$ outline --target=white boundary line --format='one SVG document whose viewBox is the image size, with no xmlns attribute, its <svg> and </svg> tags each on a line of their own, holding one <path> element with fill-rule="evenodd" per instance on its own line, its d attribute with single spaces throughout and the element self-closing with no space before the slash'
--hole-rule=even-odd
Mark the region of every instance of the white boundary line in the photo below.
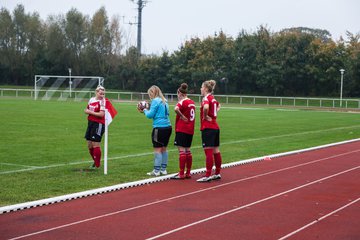
<svg viewBox="0 0 360 240">
<path fill-rule="evenodd" d="M 25 165 L 17 164 L 2 162 L 0 162 L 0 165 L 16 166 L 19 167 L 32 168 L 36 168 L 36 166 Z"/>
<path fill-rule="evenodd" d="M 359 201 L 360 199 L 360 198 L 357 198 L 357 199 L 335 210 L 325 215 L 320 218 L 313 221 L 306 225 L 280 238 L 279 239 L 279 240 L 283 240 L 288 238 L 305 229 L 317 223 L 334 214 L 342 210 Z"/>
<path fill-rule="evenodd" d="M 356 128 L 360 127 L 359 125 L 353 125 L 351 126 L 343 127 L 327 129 L 325 130 L 318 130 L 288 134 L 278 135 L 266 137 L 248 139 L 232 141 L 228 142 L 222 142 L 221 145 L 228 145 L 242 143 L 246 142 L 250 142 L 262 140 L 266 140 L 280 138 L 304 135 L 323 132 L 340 130 Z M 58 164 L 43 166 L 35 166 L 23 169 L 0 172 L 0 175 L 22 172 L 52 168 L 73 165 L 83 164 L 87 162 L 89 163 L 93 161 L 88 160 L 90 161 L 79 161 L 63 164 Z M 150 155 L 153 155 L 153 152 L 145 152 L 147 153 L 132 154 L 123 156 L 113 157 L 108 158 L 108 160 L 113 160 L 129 158 L 134 157 L 138 157 Z M 197 149 L 202 148 L 202 146 L 193 146 L 192 149 Z M 176 149 L 169 149 L 168 152 L 179 151 Z"/>
<path fill-rule="evenodd" d="M 158 177 L 137 181 L 121 184 L 100 188 L 90 190 L 71 194 L 64 195 L 56 197 L 39 200 L 12 205 L 0 207 L 0 214 L 4 214 L 4 213 L 37 207 L 70 200 L 91 196 L 114 191 L 153 183 L 163 181 L 168 179 L 177 174 L 169 174 L 169 175 Z M 304 152 L 320 149 L 353 142 L 360 141 L 360 138 L 356 139 L 329 144 L 293 151 L 286 152 L 277 154 L 269 155 L 270 158 L 274 158 Z M 222 168 L 226 168 L 255 162 L 264 160 L 264 156 L 262 157 L 252 158 L 222 165 Z M 200 169 L 192 170 L 190 174 L 196 174 L 201 173 L 206 171 L 205 167 Z"/>
</svg>

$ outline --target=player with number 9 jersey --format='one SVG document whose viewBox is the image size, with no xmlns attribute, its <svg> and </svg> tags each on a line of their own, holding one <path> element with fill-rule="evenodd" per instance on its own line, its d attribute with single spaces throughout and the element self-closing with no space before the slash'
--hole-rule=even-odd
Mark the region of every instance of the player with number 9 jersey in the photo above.
<svg viewBox="0 0 360 240">
<path fill-rule="evenodd" d="M 176 115 L 176 119 L 175 124 L 176 128 L 176 132 L 181 132 L 192 135 L 194 134 L 195 114 L 195 104 L 193 100 L 189 98 L 185 98 L 180 101 L 175 105 L 187 120 L 183 120 L 179 114 Z"/>
<path fill-rule="evenodd" d="M 191 148 L 194 133 L 195 115 L 195 105 L 194 101 L 187 97 L 188 87 L 187 83 L 182 83 L 177 91 L 178 101 L 174 109 L 176 113 L 175 128 L 176 134 L 174 142 L 174 145 L 178 147 L 179 155 L 179 173 L 171 178 L 173 179 L 180 179 L 191 178 L 192 157 Z"/>
</svg>

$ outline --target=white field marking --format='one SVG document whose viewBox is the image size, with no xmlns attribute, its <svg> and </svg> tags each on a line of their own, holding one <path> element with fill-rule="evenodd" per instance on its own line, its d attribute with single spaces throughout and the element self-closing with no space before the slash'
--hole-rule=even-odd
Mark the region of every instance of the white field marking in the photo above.
<svg viewBox="0 0 360 240">
<path fill-rule="evenodd" d="M 21 122 L 21 126 L 39 126 L 43 127 L 43 125 L 41 124 L 29 123 L 25 123 Z M 20 124 L 17 122 L 9 122 L 8 121 L 7 126 L 12 125 L 18 126 Z"/>
<path fill-rule="evenodd" d="M 291 111 L 289 112 L 296 111 L 306 111 L 310 110 L 314 112 L 318 112 L 333 113 L 338 113 L 340 112 L 344 114 L 360 114 L 360 112 L 358 111 L 346 110 L 348 111 L 337 111 L 336 109 L 334 110 L 328 109 L 330 110 L 323 109 L 319 110 L 319 109 L 312 108 L 310 107 L 309 109 L 303 108 L 296 109 L 294 108 L 274 108 L 274 110 L 281 111 Z M 249 107 L 221 107 L 221 109 L 225 109 L 244 110 L 269 110 L 273 108 L 271 108 Z"/>
<path fill-rule="evenodd" d="M 239 207 L 228 211 L 223 212 L 201 220 L 183 226 L 164 233 L 145 239 L 147 240 L 151 240 L 159 238 L 190 227 L 197 225 L 201 223 L 206 222 L 211 220 L 240 210 L 249 207 L 281 196 L 295 191 L 323 181 L 349 172 L 352 171 L 356 170 L 360 168 L 360 166 L 358 166 L 353 168 L 322 178 L 308 183 L 288 190 L 271 196 Z"/>
<path fill-rule="evenodd" d="M 278 138 L 289 137 L 303 135 L 312 134 L 316 133 L 327 132 L 328 130 L 333 131 L 349 129 L 354 128 L 359 128 L 360 126 L 360 125 L 353 125 L 351 126 L 343 127 L 327 129 L 325 130 L 317 130 L 304 132 L 289 134 L 285 134 L 276 136 L 272 136 L 260 138 L 249 139 L 233 141 L 222 143 L 220 144 L 222 145 L 233 144 L 238 143 L 249 142 L 253 141 L 266 140 Z"/>
<path fill-rule="evenodd" d="M 300 111 L 300 109 L 276 109 L 274 110 L 281 111 L 290 111 L 291 112 L 296 111 Z"/>
<path fill-rule="evenodd" d="M 305 229 L 317 223 L 334 214 L 346 208 L 359 201 L 360 199 L 360 198 L 357 198 L 357 199 L 335 210 L 321 217 L 298 229 L 280 238 L 279 239 L 279 240 L 283 240 L 288 238 Z"/>
<path fill-rule="evenodd" d="M 221 107 L 221 109 L 228 109 L 243 110 L 268 110 L 264 108 L 260 108 L 254 107 L 255 108 L 242 107 Z"/>
<path fill-rule="evenodd" d="M 254 176 L 241 179 L 211 187 L 198 190 L 179 195 L 164 199 L 155 201 L 125 209 L 113 212 L 82 220 L 62 225 L 52 228 L 50 228 L 35 232 L 13 238 L 11 239 L 19 239 L 36 235 L 52 231 L 87 222 L 95 220 L 130 211 L 146 207 L 173 200 L 186 197 L 192 195 L 216 189 L 237 183 L 242 182 L 253 179 L 257 179 L 257 178 L 281 172 L 303 166 L 334 158 L 342 156 L 356 152 L 359 152 L 360 150 L 356 150 L 350 152 L 336 155 L 319 159 L 309 162 L 268 172 L 264 173 Z M 344 173 L 355 169 L 360 168 L 359 166 L 349 170 L 340 173 Z M 326 177 L 321 179 L 314 182 L 313 183 L 321 181 L 331 177 Z M 290 191 L 283 192 L 278 196 L 285 194 Z M 258 200 L 255 204 L 260 202 L 265 201 L 265 200 Z M 309 186 L 312 183 L 309 183 L 302 186 Z M 254 203 L 250 204 L 252 205 L 247 205 L 241 208 L 249 206 L 254 205 Z M 293 188 L 295 189 L 301 188 L 301 187 Z M 273 198 L 265 198 L 267 200 Z"/>
<path fill-rule="evenodd" d="M 221 145 L 228 145 L 241 143 L 248 142 L 266 140 L 278 138 L 289 137 L 303 135 L 318 133 L 332 131 L 333 131 L 356 128 L 360 128 L 360 125 L 353 125 L 351 126 L 343 127 L 327 129 L 325 130 L 319 130 L 303 132 L 291 134 L 286 134 L 275 136 L 268 136 L 266 137 L 249 139 L 233 141 L 225 142 L 221 143 Z M 35 170 L 53 168 L 57 167 L 61 167 L 71 165 L 76 165 L 86 163 L 90 163 L 93 161 L 76 161 L 78 162 L 74 162 L 68 163 L 43 166 L 36 166 L 24 169 L 0 172 L 0 175 L 7 174 L 22 172 L 32 171 Z M 107 159 L 109 160 L 124 159 L 129 158 L 153 155 L 153 152 L 146 152 L 148 153 L 132 154 L 123 156 L 115 157 L 111 157 Z M 202 148 L 202 146 L 193 146 L 192 149 L 198 149 Z M 173 152 L 178 151 L 177 149 L 169 149 L 168 152 Z"/>
<path fill-rule="evenodd" d="M 23 169 L 15 170 L 0 172 L 0 175 L 5 174 L 23 172 L 35 170 L 52 168 L 59 167 L 67 166 L 72 165 L 76 165 L 94 162 L 90 160 L 84 161 L 80 161 L 72 162 L 64 164 L 58 164 L 43 166 L 32 166 L 34 167 L 29 166 L 29 168 Z M 109 160 L 116 159 L 128 158 L 144 156 L 149 155 L 153 155 L 153 152 L 146 152 L 148 153 L 134 154 L 118 157 L 112 158 L 108 158 Z M 167 150 L 170 151 L 176 151 L 174 150 Z"/>
<path fill-rule="evenodd" d="M 8 163 L 0 162 L 0 165 L 3 165 L 16 166 L 30 168 L 36 168 L 36 166 L 23 165 L 19 164 Z"/>
</svg>

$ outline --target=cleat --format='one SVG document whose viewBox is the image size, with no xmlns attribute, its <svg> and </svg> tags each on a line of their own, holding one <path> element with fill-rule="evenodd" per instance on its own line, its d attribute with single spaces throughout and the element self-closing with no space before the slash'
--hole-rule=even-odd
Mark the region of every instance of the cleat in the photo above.
<svg viewBox="0 0 360 240">
<path fill-rule="evenodd" d="M 153 171 L 147 173 L 147 175 L 152 176 L 160 176 L 160 172 L 158 171 L 153 170 Z"/>
<path fill-rule="evenodd" d="M 191 179 L 192 178 L 190 174 L 186 174 L 185 177 L 187 179 Z"/>
<path fill-rule="evenodd" d="M 179 180 L 181 180 L 185 179 L 185 176 L 184 175 L 177 174 L 173 176 L 169 179 Z"/>
<path fill-rule="evenodd" d="M 177 174 L 173 176 L 170 178 L 176 180 L 181 180 L 185 179 L 185 176 L 183 175 Z"/>
<path fill-rule="evenodd" d="M 215 174 L 210 177 L 212 180 L 220 180 L 221 179 L 221 175 L 219 174 Z"/>
<path fill-rule="evenodd" d="M 97 169 L 96 168 L 95 164 L 93 164 L 88 168 L 91 170 Z"/>
<path fill-rule="evenodd" d="M 210 177 L 205 177 L 207 176 L 203 177 L 197 180 L 197 182 L 209 182 L 213 179 Z"/>
<path fill-rule="evenodd" d="M 166 169 L 164 170 L 160 170 L 160 174 L 163 175 L 167 175 L 167 170 Z"/>
</svg>

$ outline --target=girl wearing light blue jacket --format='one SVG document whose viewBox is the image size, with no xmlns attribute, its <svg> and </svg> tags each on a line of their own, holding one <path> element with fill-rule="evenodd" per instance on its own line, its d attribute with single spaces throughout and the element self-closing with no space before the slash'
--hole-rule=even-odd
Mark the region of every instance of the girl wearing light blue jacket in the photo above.
<svg viewBox="0 0 360 240">
<path fill-rule="evenodd" d="M 151 101 L 149 109 L 144 108 L 143 112 L 148 119 L 153 119 L 152 142 L 154 150 L 154 167 L 153 171 L 147 173 L 147 175 L 154 176 L 167 175 L 168 154 L 167 147 L 172 131 L 171 123 L 169 117 L 169 106 L 159 87 L 154 85 L 149 88 L 147 92 Z"/>
</svg>

